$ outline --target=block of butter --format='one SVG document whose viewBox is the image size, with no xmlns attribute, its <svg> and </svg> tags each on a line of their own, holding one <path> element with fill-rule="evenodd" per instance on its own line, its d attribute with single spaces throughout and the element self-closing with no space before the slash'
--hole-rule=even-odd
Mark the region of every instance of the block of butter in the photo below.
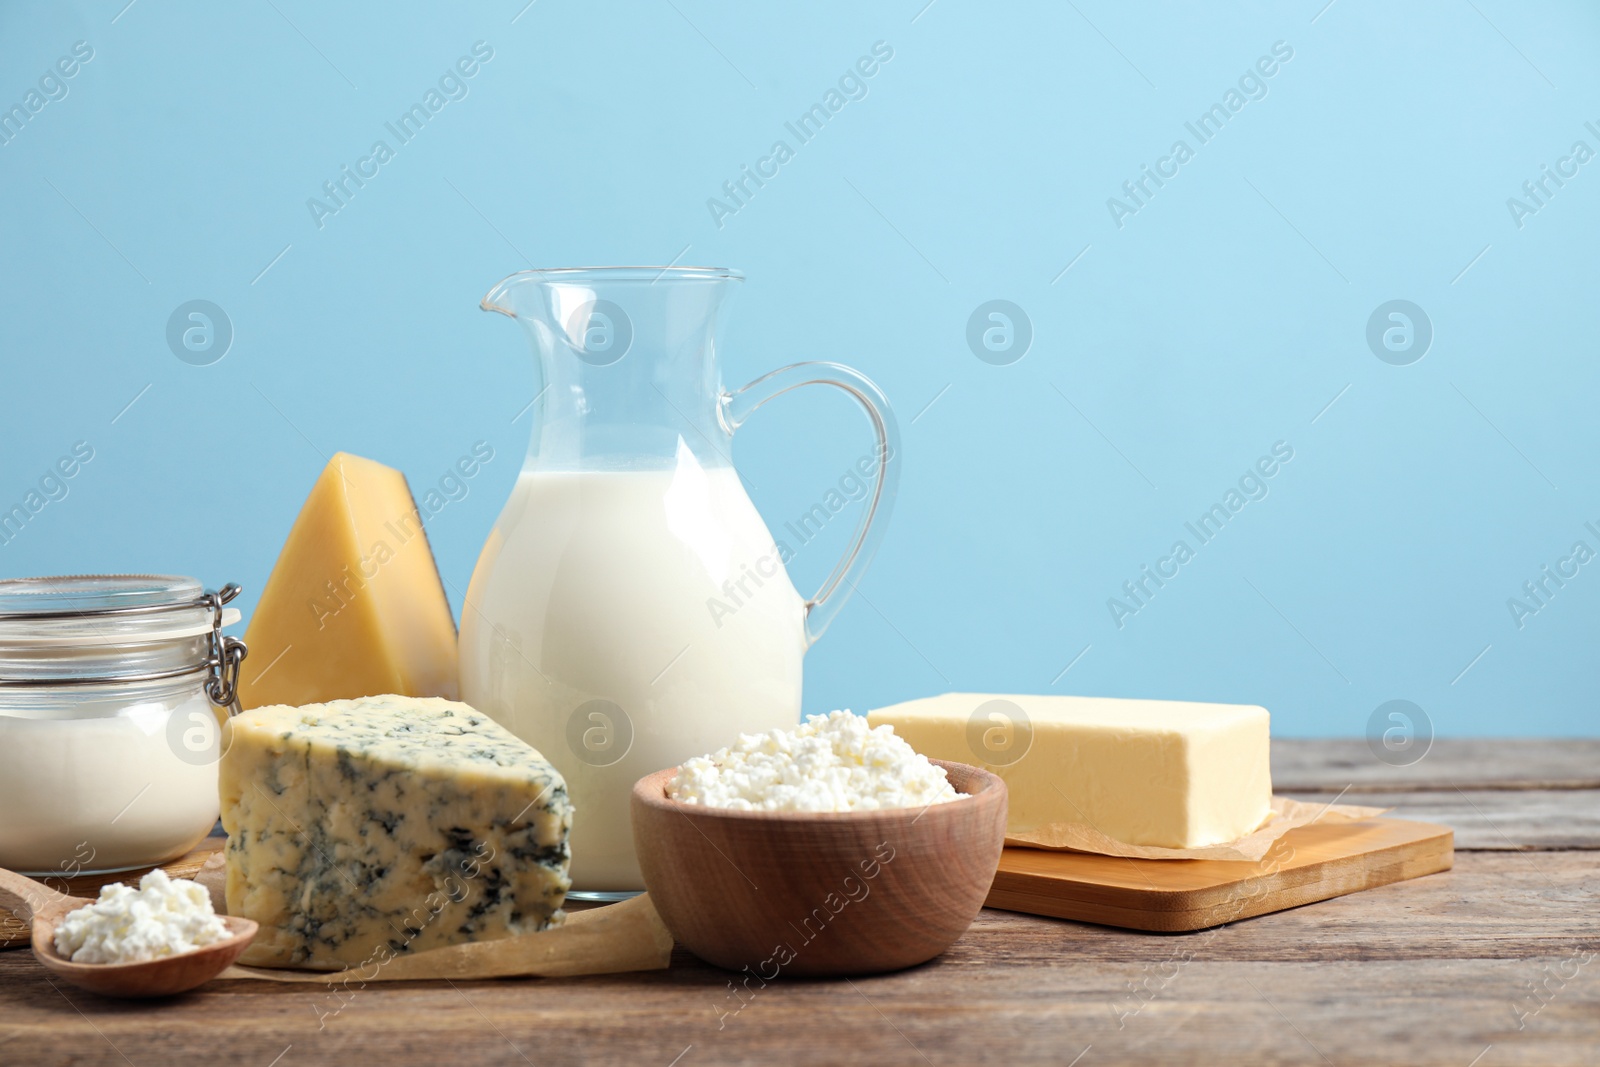
<svg viewBox="0 0 1600 1067">
<path fill-rule="evenodd" d="M 917 750 L 930 758 L 980 765 L 1005 778 L 1009 793 L 1008 835 L 1027 835 L 1054 824 L 1083 823 L 1124 844 L 1193 849 L 1231 841 L 1257 830 L 1268 816 L 1271 797 L 1268 712 L 1262 707 L 1132 699 L 956 693 L 906 702 L 870 712 L 871 725 L 889 724 Z"/>
</svg>

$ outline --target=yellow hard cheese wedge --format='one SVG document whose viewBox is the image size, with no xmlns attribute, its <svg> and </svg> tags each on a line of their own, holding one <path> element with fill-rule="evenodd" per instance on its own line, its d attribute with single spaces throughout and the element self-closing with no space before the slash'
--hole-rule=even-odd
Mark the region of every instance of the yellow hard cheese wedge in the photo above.
<svg viewBox="0 0 1600 1067">
<path fill-rule="evenodd" d="M 338 452 L 323 471 L 301 511 L 263 591 L 245 634 L 250 653 L 240 671 L 240 700 L 245 709 L 274 704 L 300 705 L 383 694 L 453 698 L 457 695 L 457 640 L 454 622 L 414 499 L 401 472 L 364 458 Z"/>
<path fill-rule="evenodd" d="M 1008 782 L 1008 834 L 1029 835 L 1053 824 L 1079 823 L 1126 844 L 1191 849 L 1233 840 L 1260 828 L 1270 810 L 1269 714 L 1256 706 L 1061 696 L 948 694 L 881 708 L 868 714 L 871 725 L 889 724 L 918 751 L 931 758 L 985 766 Z"/>
</svg>

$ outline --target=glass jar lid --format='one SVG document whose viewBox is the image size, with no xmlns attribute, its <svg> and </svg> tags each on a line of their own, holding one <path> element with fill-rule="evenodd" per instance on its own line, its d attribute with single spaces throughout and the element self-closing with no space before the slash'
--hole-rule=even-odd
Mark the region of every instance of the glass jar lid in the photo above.
<svg viewBox="0 0 1600 1067">
<path fill-rule="evenodd" d="M 225 607 L 241 590 L 233 584 L 211 594 L 194 578 L 163 575 L 74 575 L 0 580 L 0 687 L 17 687 L 159 681 L 210 670 L 223 704 L 231 703 L 238 664 L 245 656 L 242 641 L 221 634 L 222 628 L 240 621 L 239 610 Z"/>
<path fill-rule="evenodd" d="M 42 644 L 114 641 L 124 639 L 147 641 L 205 634 L 213 626 L 213 613 L 200 582 L 192 578 L 160 575 L 77 575 L 0 580 L 0 649 L 14 645 L 36 646 Z M 240 620 L 237 608 L 224 609 L 224 627 Z"/>
</svg>

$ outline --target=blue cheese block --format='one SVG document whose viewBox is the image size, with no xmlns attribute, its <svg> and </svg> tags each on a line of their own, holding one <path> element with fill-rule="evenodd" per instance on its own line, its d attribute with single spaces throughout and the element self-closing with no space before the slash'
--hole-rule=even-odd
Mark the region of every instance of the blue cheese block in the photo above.
<svg viewBox="0 0 1600 1067">
<path fill-rule="evenodd" d="M 562 921 L 570 853 L 567 843 L 572 814 L 563 777 L 537 751 L 465 703 L 389 695 L 301 706 L 260 707 L 228 720 L 220 769 L 221 818 L 226 832 L 227 912 L 257 921 L 261 929 L 240 962 L 252 965 L 329 970 L 380 965 L 397 956 L 458 943 L 491 940 L 540 930 Z"/>
</svg>

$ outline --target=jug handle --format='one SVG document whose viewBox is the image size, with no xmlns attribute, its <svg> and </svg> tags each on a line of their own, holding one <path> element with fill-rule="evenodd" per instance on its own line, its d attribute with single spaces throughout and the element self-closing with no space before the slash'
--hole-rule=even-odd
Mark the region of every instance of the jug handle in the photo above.
<svg viewBox="0 0 1600 1067">
<path fill-rule="evenodd" d="M 856 527 L 850 547 L 804 609 L 807 646 L 817 641 L 843 606 L 874 554 L 893 503 L 899 474 L 898 427 L 885 395 L 870 379 L 849 367 L 829 362 L 803 362 L 777 369 L 720 398 L 719 416 L 731 435 L 764 403 L 791 390 L 808 385 L 828 385 L 844 390 L 860 404 L 874 427 L 878 463 L 869 498 Z"/>
</svg>

